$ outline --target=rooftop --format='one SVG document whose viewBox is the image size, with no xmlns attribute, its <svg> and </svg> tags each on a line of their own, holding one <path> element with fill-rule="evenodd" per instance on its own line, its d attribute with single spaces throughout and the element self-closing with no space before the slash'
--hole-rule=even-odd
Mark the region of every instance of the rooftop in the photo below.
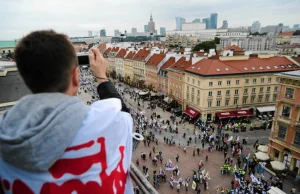
<svg viewBox="0 0 300 194">
<path fill-rule="evenodd" d="M 236 45 L 230 45 L 232 46 L 228 46 L 223 49 L 226 50 L 232 50 L 238 52 L 243 52 L 244 50 Z"/>
<path fill-rule="evenodd" d="M 170 67 L 171 69 L 181 71 L 185 70 L 191 66 L 191 61 L 187 60 L 186 57 L 181 57 L 175 64 Z"/>
<path fill-rule="evenodd" d="M 133 59 L 137 60 L 141 60 L 142 61 L 146 59 L 146 57 L 150 54 L 150 50 L 142 49 L 140 49 L 137 53 L 133 58 Z"/>
<path fill-rule="evenodd" d="M 162 65 L 161 69 L 166 69 L 173 65 L 174 64 L 176 60 L 175 61 L 175 57 L 171 57 Z"/>
<path fill-rule="evenodd" d="M 16 41 L 12 40 L 14 41 L 0 41 L 0 48 L 12 48 L 16 47 Z"/>
<path fill-rule="evenodd" d="M 107 51 L 104 52 L 104 54 L 108 54 L 111 50 L 113 48 L 109 48 L 105 50 Z"/>
<path fill-rule="evenodd" d="M 292 36 L 293 34 L 293 32 L 281 32 L 277 34 L 280 36 Z"/>
<path fill-rule="evenodd" d="M 137 53 L 134 51 L 130 51 L 125 57 L 125 59 L 129 59 L 133 58 L 133 56 Z"/>
<path fill-rule="evenodd" d="M 123 58 L 124 58 L 124 57 L 126 54 L 126 49 L 120 49 L 116 56 L 116 57 Z"/>
<path fill-rule="evenodd" d="M 100 52 L 104 52 L 106 48 L 106 43 L 103 43 L 99 45 L 98 48 Z"/>
<path fill-rule="evenodd" d="M 283 72 L 278 75 L 280 75 L 294 77 L 300 78 L 300 70 L 296 70 L 298 71 Z"/>
<path fill-rule="evenodd" d="M 146 65 L 149 65 L 156 66 L 164 59 L 166 55 L 164 54 L 153 54 L 147 62 Z"/>
<path fill-rule="evenodd" d="M 296 61 L 299 65 L 300 63 L 300 57 L 292 57 L 292 59 Z"/>
<path fill-rule="evenodd" d="M 208 76 L 211 75 L 221 75 L 242 74 L 261 73 L 276 72 L 291 71 L 296 70 L 300 70 L 300 67 L 289 60 L 285 57 L 277 57 L 265 58 L 251 57 L 247 60 L 234 60 L 222 61 L 219 59 L 204 59 L 191 66 L 186 69 L 186 71 L 200 75 Z"/>
</svg>

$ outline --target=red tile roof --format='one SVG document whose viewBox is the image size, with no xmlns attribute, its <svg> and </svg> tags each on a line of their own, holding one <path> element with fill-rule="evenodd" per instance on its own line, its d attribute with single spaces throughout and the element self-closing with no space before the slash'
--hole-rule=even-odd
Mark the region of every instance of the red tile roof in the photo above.
<svg viewBox="0 0 300 194">
<path fill-rule="evenodd" d="M 293 62 L 284 57 L 279 57 L 263 58 L 265 59 L 259 58 L 251 57 L 247 60 L 241 60 L 221 61 L 218 59 L 205 59 L 201 60 L 195 64 L 186 69 L 186 71 L 194 73 L 201 75 L 219 75 L 240 74 L 260 73 L 267 72 L 278 72 L 296 70 L 300 70 L 300 67 L 293 65 Z"/>
<path fill-rule="evenodd" d="M 292 57 L 293 61 L 294 60 L 300 64 L 300 57 Z"/>
<path fill-rule="evenodd" d="M 104 52 L 106 48 L 106 43 L 103 43 L 99 45 L 98 48 L 100 52 Z"/>
<path fill-rule="evenodd" d="M 150 58 L 146 63 L 146 65 L 149 65 L 156 66 L 164 59 L 166 55 L 164 54 L 153 54 Z"/>
<path fill-rule="evenodd" d="M 182 57 L 176 62 L 175 63 L 175 64 L 170 67 L 172 69 L 181 71 L 185 70 L 191 66 L 191 62 L 190 60 L 186 61 L 186 57 Z"/>
<path fill-rule="evenodd" d="M 166 69 L 173 65 L 175 62 L 175 57 L 171 57 L 162 65 L 161 69 Z"/>
<path fill-rule="evenodd" d="M 120 47 L 113 47 L 111 51 L 112 52 L 118 52 L 119 48 Z"/>
<path fill-rule="evenodd" d="M 130 59 L 137 53 L 134 51 L 130 51 L 125 57 L 125 59 Z"/>
<path fill-rule="evenodd" d="M 135 60 L 142 60 L 140 61 L 145 60 L 146 57 L 150 54 L 150 50 L 142 49 L 141 48 L 133 58 Z"/>
<path fill-rule="evenodd" d="M 117 53 L 116 57 L 123 58 L 124 58 L 124 57 L 126 54 L 126 50 L 124 49 L 119 49 L 121 50 Z"/>
<path fill-rule="evenodd" d="M 108 54 L 111 50 L 111 48 L 108 48 L 104 53 L 104 54 Z"/>
<path fill-rule="evenodd" d="M 237 52 L 241 52 L 244 50 L 236 45 L 231 45 L 233 46 L 228 46 L 223 49 L 226 50 L 232 50 Z"/>
<path fill-rule="evenodd" d="M 208 52 L 206 52 L 194 51 L 195 54 L 197 54 L 197 56 L 201 57 L 209 55 L 208 54 Z"/>
<path fill-rule="evenodd" d="M 281 32 L 277 34 L 280 36 L 292 36 L 293 34 L 293 32 Z"/>
</svg>

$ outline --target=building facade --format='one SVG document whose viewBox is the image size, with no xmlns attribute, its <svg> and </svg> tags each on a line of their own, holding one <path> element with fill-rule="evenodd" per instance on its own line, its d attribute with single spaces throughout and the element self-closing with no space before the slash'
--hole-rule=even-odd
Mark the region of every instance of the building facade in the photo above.
<svg viewBox="0 0 300 194">
<path fill-rule="evenodd" d="M 212 13 L 210 17 L 210 28 L 215 29 L 217 29 L 218 15 L 217 13 Z"/>
<path fill-rule="evenodd" d="M 183 108 L 192 107 L 199 111 L 201 115 L 201 119 L 208 120 L 214 120 L 217 113 L 229 111 L 234 111 L 247 109 L 252 111 L 255 114 L 256 109 L 267 106 L 275 106 L 276 98 L 279 88 L 275 74 L 282 71 L 289 71 L 297 69 L 300 69 L 298 66 L 292 66 L 293 62 L 284 57 L 258 58 L 256 54 L 247 58 L 247 56 L 229 57 L 222 57 L 214 59 L 203 59 L 185 70 L 184 83 L 185 81 L 184 96 L 184 104 Z"/>
<path fill-rule="evenodd" d="M 159 94 L 167 96 L 168 94 L 168 68 L 172 66 L 175 62 L 175 57 L 170 57 L 162 66 L 159 71 L 157 78 L 158 78 L 158 86 L 157 91 Z"/>
<path fill-rule="evenodd" d="M 182 25 L 182 29 L 183 31 L 188 30 L 205 30 L 206 26 L 206 24 L 204 23 L 198 22 L 200 23 L 190 22 L 188 23 L 183 23 Z"/>
<path fill-rule="evenodd" d="M 165 36 L 166 34 L 166 28 L 164 27 L 160 27 L 160 34 L 161 36 Z"/>
<path fill-rule="evenodd" d="M 123 78 L 125 77 L 124 64 L 124 58 L 126 54 L 126 49 L 120 49 L 116 55 L 115 59 L 116 71 L 117 76 Z"/>
<path fill-rule="evenodd" d="M 134 82 L 133 64 L 133 62 L 132 58 L 135 56 L 136 52 L 134 51 L 130 51 L 124 58 L 124 81 L 127 83 L 132 84 L 130 83 Z"/>
<path fill-rule="evenodd" d="M 16 39 L 15 41 L 0 41 L 0 55 L 2 54 L 13 53 L 17 43 Z"/>
<path fill-rule="evenodd" d="M 170 46 L 170 45 L 182 47 L 187 48 L 192 48 L 201 42 L 199 40 L 198 38 L 193 36 L 177 35 L 167 35 L 166 38 L 165 42 L 166 46 Z"/>
<path fill-rule="evenodd" d="M 109 72 L 117 71 L 116 70 L 115 57 L 118 51 L 119 51 L 119 47 L 113 47 L 107 55 L 108 61 Z"/>
<path fill-rule="evenodd" d="M 279 32 L 281 33 L 277 33 L 279 34 L 275 36 L 274 37 L 275 44 L 280 45 L 289 45 L 291 42 L 291 38 L 293 34 L 293 32 Z"/>
<path fill-rule="evenodd" d="M 158 90 L 158 74 L 161 67 L 164 64 L 166 55 L 164 54 L 153 54 L 150 58 L 146 63 L 145 65 L 146 71 L 146 76 L 145 83 L 147 86 L 151 86 L 153 91 L 157 92 Z"/>
<path fill-rule="evenodd" d="M 250 36 L 248 37 L 221 37 L 220 39 L 220 43 L 223 48 L 224 48 L 228 46 L 235 45 L 243 49 L 248 50 L 258 51 L 269 50 L 275 50 L 275 46 L 274 39 L 273 37 L 259 36 Z"/>
<path fill-rule="evenodd" d="M 155 30 L 155 21 L 154 23 L 152 15 L 151 13 L 150 20 L 148 23 L 148 29 L 149 33 L 153 33 L 153 35 L 156 31 Z"/>
<path fill-rule="evenodd" d="M 176 22 L 176 30 L 178 31 L 182 30 L 182 24 L 186 22 L 186 20 L 185 19 L 180 17 L 177 17 L 175 18 Z"/>
<path fill-rule="evenodd" d="M 203 20 L 202 18 L 202 23 L 205 23 L 206 29 L 209 29 L 210 27 L 210 18 L 204 18 Z"/>
<path fill-rule="evenodd" d="M 105 29 L 101 29 L 100 32 L 100 37 L 106 37 L 106 30 Z"/>
<path fill-rule="evenodd" d="M 258 21 L 254 21 L 251 28 L 251 33 L 255 33 L 258 32 L 259 34 L 261 27 L 261 23 Z"/>
<path fill-rule="evenodd" d="M 150 50 L 146 50 L 144 47 L 144 49 L 140 49 L 134 57 L 132 58 L 133 62 L 133 68 L 134 80 L 138 82 L 139 81 L 145 81 L 146 75 L 145 63 L 148 61 L 151 56 L 151 54 Z"/>
<path fill-rule="evenodd" d="M 280 86 L 279 93 L 276 102 L 276 109 L 275 116 L 273 121 L 273 125 L 269 140 L 269 153 L 272 159 L 280 161 L 284 163 L 288 169 L 292 171 L 296 174 L 300 174 L 300 71 L 294 71 L 292 72 L 286 72 L 278 74 L 278 79 Z"/>
<path fill-rule="evenodd" d="M 222 28 L 228 28 L 228 24 L 227 20 L 224 20 L 222 26 Z"/>
</svg>

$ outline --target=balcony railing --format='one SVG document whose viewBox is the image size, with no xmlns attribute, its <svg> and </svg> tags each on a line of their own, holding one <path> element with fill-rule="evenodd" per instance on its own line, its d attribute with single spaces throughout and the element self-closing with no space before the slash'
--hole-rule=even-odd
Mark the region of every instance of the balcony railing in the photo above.
<svg viewBox="0 0 300 194">
<path fill-rule="evenodd" d="M 130 169 L 130 175 L 132 180 L 138 187 L 141 194 L 158 194 L 158 192 L 156 190 L 150 183 L 143 175 L 136 166 L 132 163 L 131 162 Z"/>
</svg>

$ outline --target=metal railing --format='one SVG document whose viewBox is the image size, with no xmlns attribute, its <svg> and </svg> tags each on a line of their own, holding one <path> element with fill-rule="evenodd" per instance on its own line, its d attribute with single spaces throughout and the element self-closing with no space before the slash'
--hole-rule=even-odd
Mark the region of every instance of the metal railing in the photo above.
<svg viewBox="0 0 300 194">
<path fill-rule="evenodd" d="M 135 165 L 136 164 L 131 163 L 130 168 L 130 175 L 132 180 L 138 187 L 141 194 L 158 194 L 158 192 L 156 190 L 145 177 Z"/>
</svg>

